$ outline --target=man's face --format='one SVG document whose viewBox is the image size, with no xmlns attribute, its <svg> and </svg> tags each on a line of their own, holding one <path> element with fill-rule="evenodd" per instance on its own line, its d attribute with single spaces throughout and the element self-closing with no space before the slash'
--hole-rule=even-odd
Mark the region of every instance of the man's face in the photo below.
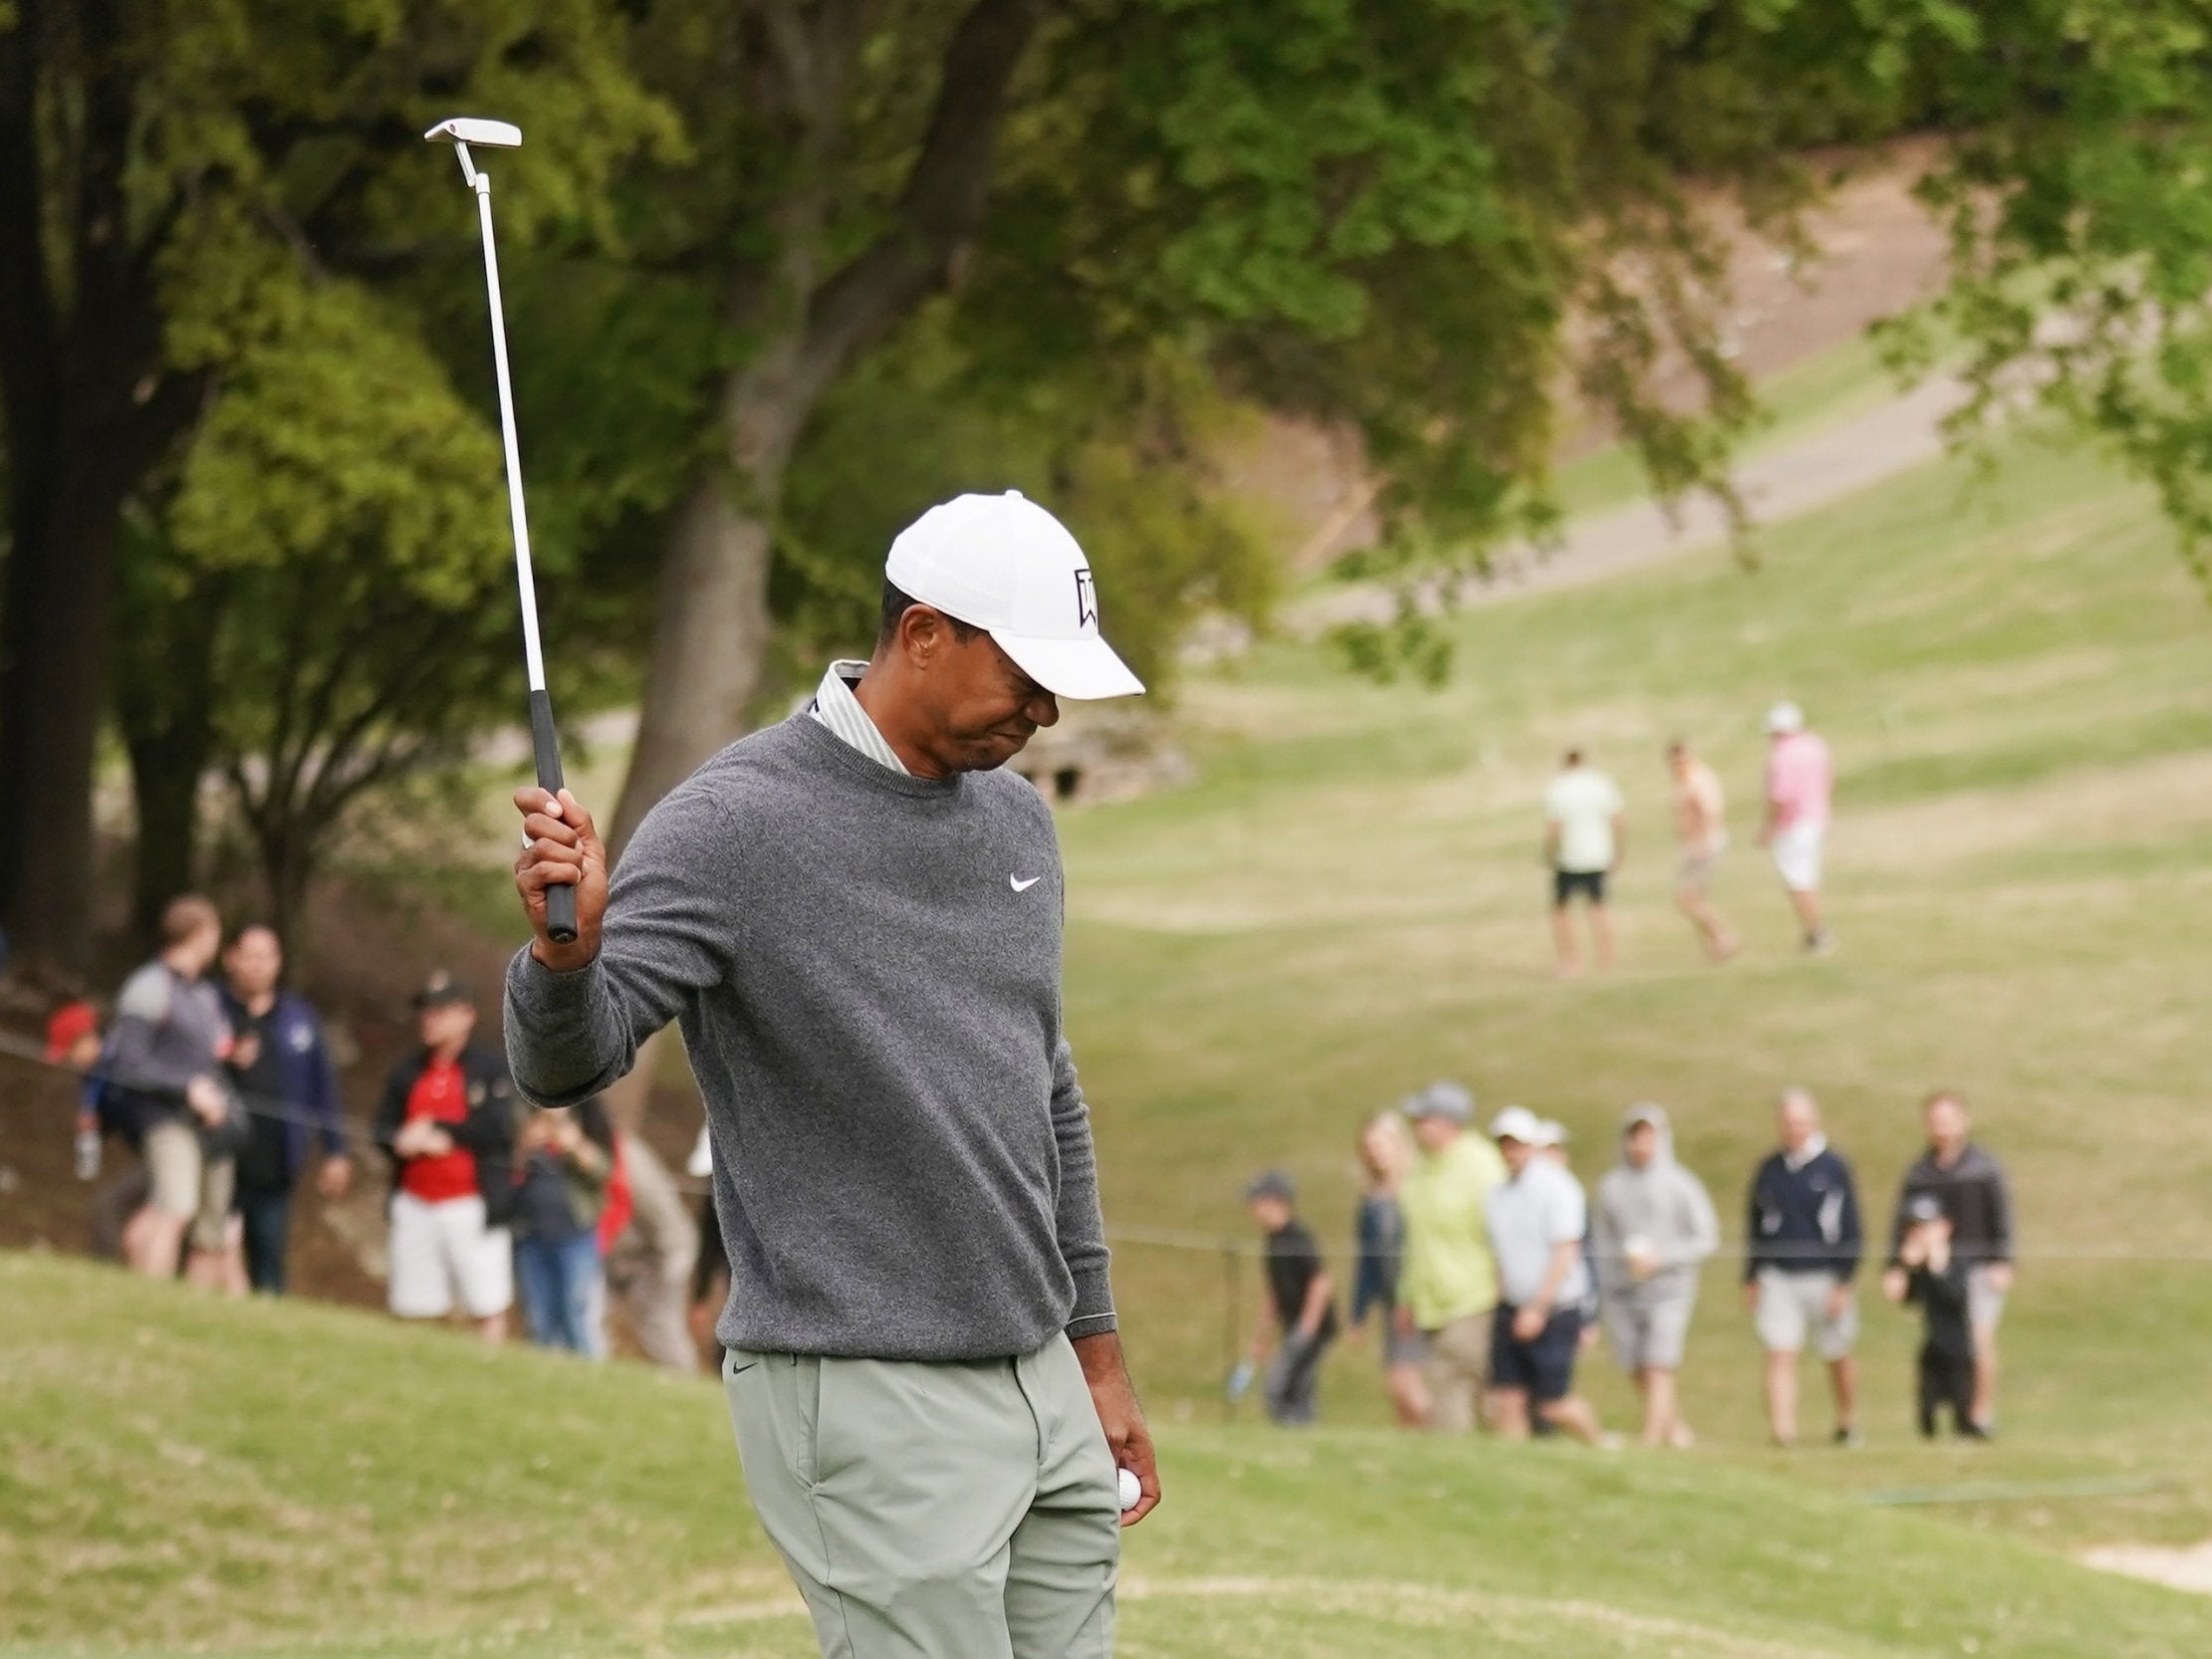
<svg viewBox="0 0 2212 1659">
<path fill-rule="evenodd" d="M 1655 1154 L 1657 1143 L 1656 1127 L 1647 1122 L 1639 1122 L 1631 1126 L 1624 1140 L 1624 1152 L 1627 1163 L 1640 1170 L 1649 1166 Z"/>
<path fill-rule="evenodd" d="M 1291 1220 L 1291 1209 L 1288 1203 L 1277 1197 L 1262 1197 L 1251 1200 L 1250 1211 L 1254 1222 L 1261 1231 L 1272 1234 L 1281 1230 Z"/>
<path fill-rule="evenodd" d="M 1940 1155 L 1949 1156 L 1964 1148 L 1968 1134 L 1968 1116 L 1962 1104 L 1948 1097 L 1940 1097 L 1928 1104 L 1925 1116 L 1929 1143 Z"/>
<path fill-rule="evenodd" d="M 450 1048 L 457 1049 L 466 1044 L 476 1020 L 476 1010 L 466 1003 L 433 1004 L 418 1011 L 418 1036 L 423 1047 L 431 1049 Z"/>
<path fill-rule="evenodd" d="M 214 962 L 221 950 L 221 925 L 211 923 L 201 928 L 184 941 L 183 955 L 191 977 L 199 976 Z"/>
<path fill-rule="evenodd" d="M 931 652 L 925 684 L 931 755 L 950 772 L 991 770 L 1005 764 L 1021 751 L 1040 728 L 1054 726 L 1060 717 L 1057 698 L 1023 673 L 987 633 L 975 633 L 963 640 L 940 619 L 941 633 Z"/>
<path fill-rule="evenodd" d="M 275 934 L 267 928 L 253 926 L 239 935 L 225 955 L 225 966 L 232 989 L 243 999 L 252 999 L 267 994 L 275 988 L 282 971 L 282 951 Z"/>
<path fill-rule="evenodd" d="M 1499 1152 L 1510 1173 L 1517 1176 L 1525 1169 L 1535 1155 L 1537 1149 L 1528 1143 L 1509 1136 L 1498 1140 Z"/>
<path fill-rule="evenodd" d="M 1687 771 L 1690 757 L 1686 749 L 1675 747 L 1667 752 L 1666 763 L 1671 774 L 1678 779 L 1683 778 Z"/>
<path fill-rule="evenodd" d="M 1442 1116 L 1429 1115 L 1418 1118 L 1413 1122 L 1412 1129 L 1415 1140 L 1423 1151 L 1432 1155 L 1441 1152 L 1456 1140 L 1460 1132 L 1459 1125 Z"/>
<path fill-rule="evenodd" d="M 1781 1144 L 1792 1156 L 1802 1152 L 1818 1130 L 1818 1116 L 1805 1101 L 1793 1099 L 1784 1103 L 1780 1109 L 1778 1117 Z"/>
</svg>

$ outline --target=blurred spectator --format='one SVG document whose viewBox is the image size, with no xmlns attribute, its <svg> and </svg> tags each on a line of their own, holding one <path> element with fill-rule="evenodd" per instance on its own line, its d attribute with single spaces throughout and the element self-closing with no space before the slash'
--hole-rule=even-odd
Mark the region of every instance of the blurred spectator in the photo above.
<svg viewBox="0 0 2212 1659">
<path fill-rule="evenodd" d="M 615 1139 L 602 1099 L 594 1095 L 565 1110 L 527 1106 L 520 1134 L 513 1223 L 516 1279 L 530 1340 L 539 1346 L 560 1348 L 589 1357 L 604 1357 L 602 1263 L 599 1226 L 614 1165 Z"/>
<path fill-rule="evenodd" d="M 86 1079 L 79 1085 L 79 1102 L 76 1116 L 74 1158 L 77 1179 L 85 1183 L 99 1178 L 102 1159 L 102 1130 L 99 1117 L 99 1083 L 89 1075 L 98 1062 L 103 1048 L 97 1011 L 91 1003 L 81 999 L 67 1002 L 53 1011 L 47 1024 L 43 1059 L 48 1066 L 66 1067 Z"/>
<path fill-rule="evenodd" d="M 1803 712 L 1795 703 L 1781 702 L 1770 710 L 1765 724 L 1771 743 L 1766 780 L 1767 815 L 1760 839 L 1769 848 L 1800 923 L 1807 952 L 1825 955 L 1832 947 L 1832 938 L 1824 923 L 1821 899 L 1825 847 L 1833 797 L 1833 761 L 1827 741 L 1807 729 Z"/>
<path fill-rule="evenodd" d="M 217 993 L 202 977 L 221 949 L 221 918 L 209 900 L 188 893 L 170 901 L 162 913 L 160 953 L 126 980 L 118 997 L 115 1025 L 105 1051 L 98 1108 L 106 1123 L 138 1151 L 149 1181 L 149 1202 L 123 1228 L 124 1255 L 132 1270 L 157 1279 L 174 1277 L 189 1233 L 189 1277 L 206 1287 L 220 1284 L 233 1184 L 233 1158 L 244 1126 L 222 1065 L 231 1043 Z"/>
<path fill-rule="evenodd" d="M 1491 1390 L 1495 1426 L 1502 1439 L 1524 1439 L 1530 1434 L 1532 1411 L 1556 1430 L 1593 1445 L 1606 1441 L 1593 1410 L 1572 1388 L 1589 1283 L 1583 1243 L 1588 1224 L 1587 1206 L 1579 1183 L 1558 1160 L 1542 1155 L 1543 1126 L 1528 1109 L 1514 1105 L 1499 1113 L 1490 1130 L 1509 1175 L 1487 1200 L 1488 1226 L 1501 1294 L 1493 1334 Z"/>
<path fill-rule="evenodd" d="M 90 1001 L 78 999 L 63 1004 L 52 1012 L 46 1027 L 44 1059 L 49 1066 L 62 1066 L 81 1073 L 90 1072 L 102 1050 L 98 1011 Z"/>
<path fill-rule="evenodd" d="M 241 1218 L 245 1273 L 253 1291 L 278 1296 L 286 1291 L 291 1209 L 295 1188 L 314 1148 L 320 1155 L 317 1186 L 326 1200 L 341 1198 L 351 1182 L 352 1166 L 343 1133 L 339 1081 L 319 1015 L 303 996 L 281 987 L 284 959 L 281 941 L 270 926 L 255 924 L 240 931 L 225 954 L 224 1009 L 235 1038 L 228 1068 L 246 1109 L 247 1129 L 236 1163 L 236 1205 Z"/>
<path fill-rule="evenodd" d="M 1597 966 L 1601 970 L 1613 966 L 1614 940 L 1606 903 L 1606 880 L 1617 867 L 1625 848 L 1624 800 L 1610 776 L 1586 765 L 1581 750 L 1570 750 L 1546 794 L 1546 858 L 1553 871 L 1553 926 L 1560 974 L 1568 978 L 1580 973 L 1581 964 L 1570 908 L 1578 893 L 1586 899 Z"/>
<path fill-rule="evenodd" d="M 1271 1171 L 1255 1179 L 1246 1192 L 1253 1219 L 1265 1236 L 1269 1297 L 1252 1348 L 1253 1363 L 1265 1365 L 1265 1404 L 1271 1421 L 1284 1426 L 1309 1425 L 1317 1419 L 1321 1362 L 1338 1329 L 1332 1282 L 1311 1233 L 1295 1217 L 1295 1189 L 1287 1176 Z"/>
<path fill-rule="evenodd" d="M 712 1369 L 719 1374 L 724 1354 L 715 1333 L 716 1322 L 725 1305 L 731 1277 L 713 1191 L 713 1165 L 709 1130 L 703 1125 L 686 1167 L 686 1175 L 705 1184 L 697 1211 L 698 1245 L 691 1277 L 688 1317 L 692 1335 L 699 1349 L 711 1351 Z"/>
<path fill-rule="evenodd" d="M 1967 1438 L 1988 1438 L 1982 1422 L 1975 1415 L 1975 1352 L 1969 1315 L 1971 1268 L 1953 1249 L 1952 1226 L 1938 1198 L 1924 1192 L 1909 1199 L 1901 1209 L 1905 1230 L 1900 1246 L 1898 1270 L 1885 1277 L 1885 1289 L 1894 1301 L 1920 1304 L 1925 1327 L 1916 1365 L 1917 1419 L 1923 1437 L 1936 1436 L 1938 1406 L 1949 1404 L 1954 1432 Z"/>
<path fill-rule="evenodd" d="M 1423 1341 L 1432 1426 L 1441 1433 L 1465 1433 L 1479 1422 L 1490 1369 L 1493 1315 L 1498 1302 L 1497 1273 L 1487 1230 L 1487 1202 L 1505 1178 L 1505 1168 L 1491 1144 L 1467 1131 L 1475 1113 L 1473 1097 L 1459 1084 L 1439 1081 L 1406 1102 L 1420 1156 L 1401 1186 L 1400 1203 L 1407 1231 L 1397 1318 L 1400 1333 L 1418 1331 Z"/>
<path fill-rule="evenodd" d="M 1427 1425 L 1429 1401 L 1422 1369 L 1426 1348 L 1417 1329 L 1401 1326 L 1396 1316 L 1403 1264 L 1405 1225 L 1398 1194 L 1412 1164 L 1414 1147 L 1402 1116 L 1387 1109 L 1373 1117 L 1361 1131 L 1357 1148 L 1368 1182 L 1354 1221 L 1357 1263 L 1350 1321 L 1355 1330 L 1366 1330 L 1369 1312 L 1374 1318 L 1386 1385 L 1400 1427 L 1417 1428 Z"/>
<path fill-rule="evenodd" d="M 619 1305 L 642 1351 L 655 1363 L 689 1372 L 699 1365 L 698 1349 L 686 1319 L 687 1292 L 699 1250 L 698 1229 L 666 1166 L 642 1137 L 617 1128 L 616 1146 L 629 1194 L 630 1214 L 625 1225 L 611 1236 L 605 1221 L 601 1229 L 608 1292 Z"/>
<path fill-rule="evenodd" d="M 386 1079 L 372 1138 L 394 1161 L 394 1188 L 390 1202 L 388 1301 L 392 1313 L 403 1318 L 444 1319 L 458 1302 L 486 1341 L 503 1341 L 513 1295 L 513 1249 L 507 1228 L 517 1191 L 511 1159 L 515 1133 L 510 1081 L 503 1054 L 472 1042 L 477 1012 L 467 986 L 441 970 L 413 997 L 420 1047 L 397 1063 Z"/>
<path fill-rule="evenodd" d="M 2012 1207 L 2007 1180 L 1997 1160 L 1970 1140 L 1970 1118 L 1962 1097 L 1942 1090 L 1930 1096 L 1922 1108 L 1929 1149 L 1905 1173 L 1891 1233 L 1890 1265 L 1884 1287 L 1894 1298 L 1905 1268 L 1900 1256 L 1909 1205 L 1920 1196 L 1935 1198 L 1950 1225 L 1952 1250 L 1965 1266 L 1969 1291 L 1969 1315 L 1974 1341 L 1974 1391 L 1971 1422 L 1985 1436 L 1994 1432 L 1998 1359 L 1997 1332 L 2014 1277 Z"/>
<path fill-rule="evenodd" d="M 1646 1445 L 1688 1448 L 1694 1437 L 1680 1413 L 1675 1385 L 1697 1297 L 1700 1269 L 1719 1247 L 1718 1221 L 1705 1187 L 1675 1159 L 1668 1114 L 1654 1103 L 1632 1105 L 1622 1121 L 1621 1162 L 1599 1182 L 1593 1226 L 1592 1263 L 1599 1285 L 1603 1316 L 1616 1357 L 1633 1379 L 1643 1406 L 1642 1439 Z"/>
<path fill-rule="evenodd" d="M 1836 1409 L 1835 1441 L 1842 1446 L 1857 1445 L 1855 1343 L 1858 1323 L 1852 1283 L 1863 1247 L 1860 1213 L 1851 1170 L 1822 1134 L 1820 1108 L 1809 1091 L 1794 1088 L 1784 1093 L 1778 1112 L 1779 1149 L 1758 1166 L 1749 1191 L 1744 1295 L 1766 1353 L 1765 1383 L 1771 1433 L 1777 1446 L 1792 1447 L 1798 1436 L 1798 1358 L 1809 1337 L 1829 1368 Z"/>
<path fill-rule="evenodd" d="M 1696 929 L 1708 957 L 1715 962 L 1727 960 L 1741 950 L 1741 941 L 1713 904 L 1710 893 L 1719 862 L 1728 844 L 1724 792 L 1718 774 L 1682 740 L 1671 743 L 1665 755 L 1673 784 L 1674 812 L 1679 850 L 1675 887 L 1675 903 Z"/>
</svg>

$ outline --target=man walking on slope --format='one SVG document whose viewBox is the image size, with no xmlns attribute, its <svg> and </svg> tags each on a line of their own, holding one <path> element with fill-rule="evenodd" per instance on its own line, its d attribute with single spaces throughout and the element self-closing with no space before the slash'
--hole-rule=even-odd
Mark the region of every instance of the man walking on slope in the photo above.
<svg viewBox="0 0 2212 1659">
<path fill-rule="evenodd" d="M 1914 1200 L 1934 1199 L 1949 1226 L 1951 1250 L 1966 1267 L 1969 1320 L 1973 1339 L 1973 1395 L 1967 1427 L 1976 1438 L 1994 1434 L 1998 1363 L 1997 1332 L 2014 1274 L 2013 1219 L 2009 1185 L 1999 1161 L 1970 1138 L 1971 1122 L 1962 1096 L 1946 1089 L 1929 1096 L 1922 1108 L 1928 1149 L 1904 1174 L 1892 1225 L 1884 1289 L 1892 1301 L 1902 1298 L 1907 1276 L 1900 1257 Z"/>
<path fill-rule="evenodd" d="M 1553 873 L 1553 926 L 1559 976 L 1571 979 L 1582 972 L 1572 916 L 1572 904 L 1578 893 L 1586 899 L 1596 964 L 1601 972 L 1614 966 L 1615 946 L 1606 893 L 1607 880 L 1619 863 L 1625 843 L 1624 800 L 1610 776 L 1587 764 L 1581 749 L 1567 752 L 1562 769 L 1547 790 L 1545 855 Z"/>
<path fill-rule="evenodd" d="M 1724 791 L 1717 773 L 1683 741 L 1677 740 L 1667 750 L 1680 854 L 1675 885 L 1675 903 L 1696 930 L 1710 960 L 1725 961 L 1740 951 L 1742 943 L 1713 903 L 1711 893 L 1717 867 L 1728 843 Z"/>
<path fill-rule="evenodd" d="M 1834 945 L 1824 921 L 1821 898 L 1826 839 L 1833 796 L 1833 760 L 1827 741 L 1807 729 L 1804 714 L 1795 702 L 1776 703 L 1765 719 L 1771 745 L 1766 778 L 1767 817 L 1759 839 L 1769 849 L 1801 925 L 1804 948 L 1809 954 L 1826 955 Z"/>
<path fill-rule="evenodd" d="M 727 748 L 655 807 L 631 838 L 610 893 L 605 845 L 573 796 L 517 791 L 529 843 L 515 868 L 535 938 L 508 971 L 507 1029 L 516 1081 L 529 1097 L 559 1105 L 605 1088 L 628 1068 L 647 1035 L 679 1018 L 705 1099 L 733 1289 L 720 1322 L 725 1384 L 750 1497 L 812 1610 L 825 1653 L 857 1659 L 1058 1659 L 1110 1653 L 1119 1527 L 1139 1521 L 1159 1500 L 1152 1446 L 1118 1347 L 1088 1112 L 1062 1023 L 1063 872 L 1051 813 L 1033 787 L 1001 767 L 1058 716 L 1058 699 L 1121 696 L 1143 689 L 1102 637 L 1089 561 L 1056 518 L 1012 493 L 963 497 L 931 510 L 893 542 L 873 660 L 831 664 L 809 709 Z M 547 937 L 544 891 L 556 881 L 575 885 L 580 935 L 565 947 Z M 1142 1495 L 1123 1513 L 1115 1466 L 1133 1472 Z"/>
</svg>

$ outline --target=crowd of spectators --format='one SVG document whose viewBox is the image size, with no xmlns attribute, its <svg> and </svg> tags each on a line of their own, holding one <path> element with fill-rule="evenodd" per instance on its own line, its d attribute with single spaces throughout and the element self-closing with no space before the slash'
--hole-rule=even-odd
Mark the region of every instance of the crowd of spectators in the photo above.
<svg viewBox="0 0 2212 1659">
<path fill-rule="evenodd" d="M 358 1177 L 332 1046 L 318 1010 L 285 983 L 283 943 L 269 926 L 248 924 L 225 942 L 221 917 L 209 900 L 186 894 L 165 907 L 157 954 L 123 983 L 105 1031 L 93 1004 L 75 1000 L 52 1013 L 45 1058 L 82 1073 L 77 1130 L 78 1176 L 99 1182 L 109 1148 L 129 1155 L 95 1195 L 96 1233 L 130 1270 L 233 1294 L 286 1294 L 296 1191 L 310 1177 L 325 1201 L 342 1200 Z M 464 1319 L 487 1341 L 505 1340 L 518 1304 L 529 1340 L 596 1359 L 607 1353 L 609 1296 L 617 1298 L 646 1356 L 685 1369 L 701 1362 L 685 1316 L 699 1236 L 670 1175 L 638 1137 L 618 1132 L 597 1097 L 564 1111 L 537 1110 L 514 1093 L 501 1048 L 478 1040 L 476 999 L 462 980 L 438 971 L 410 999 L 416 1039 L 388 1070 L 365 1139 L 388 1185 L 385 1259 L 388 1308 L 402 1319 Z"/>
<path fill-rule="evenodd" d="M 1570 1165 L 1564 1128 L 1517 1104 L 1498 1112 L 1480 1134 L 1472 1095 L 1457 1083 L 1438 1082 L 1363 1125 L 1356 1144 L 1367 1182 L 1354 1217 L 1350 1327 L 1375 1333 L 1388 1394 L 1400 1425 L 1454 1434 L 1482 1426 L 1505 1439 L 1552 1433 L 1597 1446 L 1616 1444 L 1575 1385 L 1580 1359 L 1602 1339 L 1637 1391 L 1644 1444 L 1682 1449 L 1696 1443 L 1676 1386 L 1692 1333 L 1703 1267 L 1723 1249 L 1718 1218 L 1704 1182 L 1676 1157 L 1669 1113 L 1645 1101 L 1622 1116 L 1617 1157 L 1590 1200 Z M 1828 1143 L 1815 1097 L 1794 1087 L 1777 1104 L 1777 1145 L 1747 1182 L 1742 1269 L 1744 1302 L 1763 1350 L 1769 1431 L 1778 1447 L 1798 1444 L 1800 1359 L 1809 1344 L 1826 1367 L 1834 1403 L 1833 1442 L 1857 1446 L 1857 1278 L 1866 1239 L 1851 1165 Z M 1918 1359 L 1918 1425 L 1933 1436 L 1945 1411 L 1957 1435 L 1986 1440 L 1996 1429 L 1997 1332 L 2013 1275 L 2012 1208 L 2002 1167 L 1972 1139 L 1965 1101 L 1945 1090 L 1923 1103 L 1927 1150 L 1903 1176 L 1880 1287 L 1887 1301 L 1919 1307 L 1926 1327 Z M 1251 1349 L 1230 1380 L 1232 1398 L 1259 1380 L 1268 1416 L 1284 1426 L 1317 1420 L 1322 1358 L 1338 1331 L 1335 1282 L 1284 1173 L 1269 1170 L 1246 1189 L 1251 1214 L 1265 1241 L 1267 1296 Z"/>
</svg>

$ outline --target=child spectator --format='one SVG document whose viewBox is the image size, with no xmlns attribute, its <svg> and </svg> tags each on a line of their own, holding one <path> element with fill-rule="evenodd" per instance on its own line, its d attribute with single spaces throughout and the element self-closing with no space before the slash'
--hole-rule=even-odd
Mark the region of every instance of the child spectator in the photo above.
<svg viewBox="0 0 2212 1659">
<path fill-rule="evenodd" d="M 1917 1361 L 1917 1403 L 1920 1432 L 1930 1439 L 1937 1433 L 1938 1407 L 1949 1404 L 1954 1432 L 1966 1438 L 1986 1438 L 1986 1432 L 1974 1418 L 1974 1343 L 1969 1318 L 1970 1265 L 1952 1249 L 1952 1225 L 1938 1198 L 1924 1193 L 1908 1200 L 1898 1266 L 1904 1271 L 1903 1302 L 1920 1304 L 1925 1329 Z"/>
<path fill-rule="evenodd" d="M 1254 1365 L 1266 1363 L 1265 1401 L 1270 1420 L 1284 1426 L 1311 1424 L 1318 1417 L 1318 1387 L 1322 1358 L 1338 1330 L 1332 1283 L 1311 1233 L 1295 1219 L 1295 1188 L 1287 1176 L 1273 1170 L 1257 1178 L 1246 1191 L 1253 1219 L 1266 1236 L 1269 1299 L 1251 1352 Z"/>
<path fill-rule="evenodd" d="M 612 1126 L 601 1099 L 593 1095 L 571 1109 L 532 1109 L 522 1126 L 518 1149 L 520 1164 L 513 1222 L 516 1280 L 529 1337 L 536 1345 L 566 1349 L 593 1358 L 605 1356 L 599 1221 L 606 1206 L 614 1153 Z"/>
</svg>

